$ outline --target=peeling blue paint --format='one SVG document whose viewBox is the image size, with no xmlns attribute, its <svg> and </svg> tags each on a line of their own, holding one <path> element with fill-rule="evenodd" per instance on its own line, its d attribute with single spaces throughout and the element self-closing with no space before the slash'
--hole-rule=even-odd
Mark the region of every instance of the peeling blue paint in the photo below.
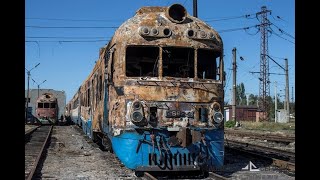
<svg viewBox="0 0 320 180">
<path fill-rule="evenodd" d="M 146 143 L 142 143 L 139 149 L 137 150 L 138 145 L 140 140 L 144 139 L 145 140 L 151 142 L 149 134 L 140 134 L 134 131 L 126 131 L 121 134 L 122 135 L 111 137 L 114 152 L 123 164 L 127 167 L 131 169 L 135 169 L 140 166 L 149 166 L 149 154 L 154 152 L 159 160 L 160 158 L 160 151 L 163 153 L 161 154 L 167 153 L 164 149 L 159 151 L 157 146 L 155 144 L 155 148 L 150 144 Z M 223 130 L 214 130 L 205 132 L 206 143 L 208 148 L 207 152 L 205 147 L 202 143 L 198 142 L 191 145 L 185 148 L 181 147 L 170 147 L 169 152 L 174 155 L 177 154 L 181 154 L 181 155 L 194 153 L 198 155 L 201 149 L 202 154 L 206 154 L 208 151 L 208 158 L 207 162 L 209 167 L 215 168 L 223 166 L 224 157 L 223 134 Z M 169 136 L 166 135 L 166 133 L 157 133 L 157 137 L 159 135 L 163 136 L 166 142 L 168 141 Z M 167 148 L 170 145 L 166 144 Z M 178 166 L 180 162 L 178 160 Z M 181 163 L 183 166 L 183 161 Z"/>
</svg>

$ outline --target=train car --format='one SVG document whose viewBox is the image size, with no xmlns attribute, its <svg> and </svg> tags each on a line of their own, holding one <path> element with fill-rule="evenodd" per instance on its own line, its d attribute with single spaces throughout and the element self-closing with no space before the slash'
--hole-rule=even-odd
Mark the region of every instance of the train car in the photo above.
<svg viewBox="0 0 320 180">
<path fill-rule="evenodd" d="M 58 111 L 59 113 L 57 98 L 51 93 L 45 93 L 38 97 L 38 98 L 36 102 L 37 103 L 36 108 L 36 117 L 41 124 L 57 124 L 58 122 Z"/>
<path fill-rule="evenodd" d="M 67 106 L 67 112 L 72 117 L 72 121 L 82 127 L 83 131 L 95 141 L 103 145 L 105 149 L 113 152 L 126 167 L 140 173 L 147 171 L 209 171 L 223 166 L 224 158 L 224 126 L 223 119 L 224 87 L 223 42 L 217 31 L 201 20 L 188 14 L 185 8 L 180 4 L 174 4 L 167 7 L 141 7 L 134 16 L 123 23 L 115 32 L 112 38 L 105 47 L 100 49 L 99 57 L 92 71 L 80 86 L 77 92 Z"/>
</svg>

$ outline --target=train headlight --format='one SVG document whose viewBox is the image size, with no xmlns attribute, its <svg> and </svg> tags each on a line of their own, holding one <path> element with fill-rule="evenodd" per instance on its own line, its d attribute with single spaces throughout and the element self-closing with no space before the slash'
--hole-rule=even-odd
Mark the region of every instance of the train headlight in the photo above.
<svg viewBox="0 0 320 180">
<path fill-rule="evenodd" d="M 218 112 L 217 111 L 214 115 L 213 120 L 214 118 L 214 122 L 219 124 L 220 123 L 223 121 L 223 117 L 222 113 Z"/>
<path fill-rule="evenodd" d="M 165 37 L 169 37 L 171 35 L 172 31 L 168 28 L 164 28 L 163 30 L 163 34 Z"/>
<path fill-rule="evenodd" d="M 136 111 L 132 113 L 132 121 L 137 122 L 141 122 L 143 118 L 143 116 L 141 112 Z"/>
<path fill-rule="evenodd" d="M 137 126 L 142 127 L 148 124 L 147 123 L 145 116 L 144 118 L 144 112 L 143 103 L 141 101 L 137 100 L 136 100 L 132 103 L 131 108 L 131 121 Z"/>
<path fill-rule="evenodd" d="M 144 36 L 148 36 L 150 33 L 150 28 L 148 27 L 140 27 L 139 30 L 140 35 Z"/>
<path fill-rule="evenodd" d="M 134 111 L 135 110 L 137 110 L 141 108 L 141 103 L 139 101 L 135 101 L 133 104 Z"/>
<path fill-rule="evenodd" d="M 203 31 L 199 31 L 199 34 L 200 38 L 206 38 L 207 36 L 207 34 Z"/>
<path fill-rule="evenodd" d="M 209 32 L 208 36 L 210 39 L 214 39 L 214 34 L 211 32 Z"/>
<path fill-rule="evenodd" d="M 186 36 L 190 38 L 194 38 L 196 36 L 196 32 L 192 29 L 188 29 L 186 32 Z"/>
<path fill-rule="evenodd" d="M 159 33 L 158 29 L 154 28 L 151 30 L 151 35 L 155 36 L 159 34 Z"/>
<path fill-rule="evenodd" d="M 213 105 L 214 112 L 215 111 L 217 112 L 220 111 L 220 104 L 216 102 L 214 102 Z"/>
</svg>

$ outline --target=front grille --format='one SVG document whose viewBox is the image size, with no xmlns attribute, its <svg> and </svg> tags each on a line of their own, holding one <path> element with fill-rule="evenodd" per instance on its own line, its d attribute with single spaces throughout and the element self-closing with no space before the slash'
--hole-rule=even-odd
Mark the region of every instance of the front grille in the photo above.
<svg viewBox="0 0 320 180">
<path fill-rule="evenodd" d="M 184 166 L 193 165 L 196 156 L 195 153 L 187 153 L 179 154 L 181 153 L 173 154 L 163 154 L 163 158 L 161 160 L 160 155 L 158 155 L 153 153 L 149 153 L 148 157 L 150 167 L 151 166 L 158 165 L 162 166 L 163 165 L 172 167 L 175 166 Z"/>
</svg>

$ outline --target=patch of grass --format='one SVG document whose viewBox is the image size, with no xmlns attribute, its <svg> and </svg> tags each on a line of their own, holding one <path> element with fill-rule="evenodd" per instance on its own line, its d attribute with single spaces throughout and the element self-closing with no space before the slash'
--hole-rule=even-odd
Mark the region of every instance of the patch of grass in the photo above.
<svg viewBox="0 0 320 180">
<path fill-rule="evenodd" d="M 236 124 L 235 121 L 231 120 L 230 120 L 226 122 L 225 123 L 225 127 L 231 128 L 236 126 L 234 125 Z"/>
<path fill-rule="evenodd" d="M 256 130 L 273 131 L 279 131 L 284 130 L 291 131 L 295 131 L 295 123 L 283 123 L 265 122 L 251 122 L 243 121 L 239 123 L 241 123 L 243 128 L 252 130 Z"/>
</svg>

